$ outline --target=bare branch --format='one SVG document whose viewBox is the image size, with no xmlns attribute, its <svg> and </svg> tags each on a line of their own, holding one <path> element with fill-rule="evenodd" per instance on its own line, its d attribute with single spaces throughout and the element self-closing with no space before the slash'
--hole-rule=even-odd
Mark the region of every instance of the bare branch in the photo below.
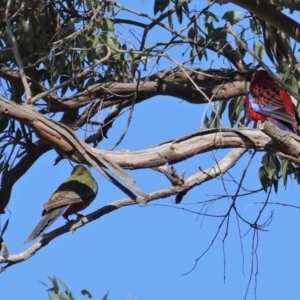
<svg viewBox="0 0 300 300">
<path fill-rule="evenodd" d="M 25 261 L 31 257 L 46 245 L 59 236 L 68 232 L 72 232 L 91 222 L 95 221 L 103 216 L 123 207 L 138 204 L 133 200 L 128 198 L 115 201 L 101 208 L 90 214 L 83 217 L 79 220 L 71 222 L 47 234 L 45 234 L 41 240 L 20 254 L 12 255 L 11 254 L 6 258 L 2 256 L 0 259 L 0 263 L 7 264 L 0 271 L 1 273 L 7 268 L 18 263 Z M 149 194 L 150 198 L 146 202 L 151 202 L 159 199 L 168 197 L 192 188 L 223 174 L 228 170 L 233 167 L 246 151 L 245 149 L 234 149 L 227 155 L 216 165 L 203 171 L 198 172 L 187 179 L 183 186 L 172 186 Z"/>
<path fill-rule="evenodd" d="M 242 148 L 249 149 L 254 148 L 259 151 L 269 151 L 280 155 L 285 152 L 275 144 L 269 144 L 270 138 L 265 135 L 254 130 L 244 129 L 221 129 L 201 131 L 174 141 L 167 142 L 157 147 L 148 149 L 144 151 L 126 152 L 113 152 L 101 150 L 97 150 L 89 146 L 79 139 L 70 128 L 46 117 L 32 110 L 25 107 L 19 108 L 20 106 L 10 101 L 0 98 L 0 113 L 15 119 L 30 127 L 39 136 L 44 139 L 55 149 L 62 155 L 81 163 L 86 163 L 96 168 L 99 172 L 103 171 L 100 166 L 104 166 L 111 169 L 123 179 L 128 180 L 128 184 L 133 184 L 132 179 L 128 178 L 120 167 L 133 169 L 159 166 L 168 163 L 174 163 L 184 160 L 197 154 L 220 148 Z M 300 160 L 297 155 L 289 159 L 300 165 Z M 1 206 L 0 212 L 6 207 Z"/>
<path fill-rule="evenodd" d="M 189 84 L 179 84 L 175 82 L 170 82 L 156 81 L 154 82 L 141 82 L 139 88 L 136 104 L 156 96 L 170 96 L 181 99 L 193 104 L 200 104 L 207 103 L 207 100 L 202 96 L 204 94 L 213 101 L 226 99 L 247 94 L 249 90 L 249 83 L 244 81 L 237 81 L 214 86 L 201 89 L 201 93 Z M 97 84 L 90 86 L 84 91 L 62 101 L 58 101 L 49 108 L 48 112 L 52 112 L 63 111 L 69 109 L 79 108 L 89 103 L 95 99 L 104 97 L 108 95 L 116 95 L 116 99 L 108 99 L 104 101 L 103 108 L 109 107 L 123 102 L 124 107 L 130 106 L 131 102 L 128 98 L 134 96 L 136 85 L 133 83 L 124 83 L 112 82 L 108 83 Z"/>
<path fill-rule="evenodd" d="M 95 155 L 90 148 L 88 151 L 87 145 L 76 136 L 73 130 L 72 130 L 67 126 L 56 121 L 50 119 L 26 107 L 17 105 L 16 103 L 9 101 L 4 98 L 0 97 L 0 112 L 17 120 L 31 128 L 37 135 L 46 141 L 64 157 L 68 157 L 78 162 L 86 163 L 92 166 L 102 174 L 103 176 L 114 184 L 130 197 L 135 200 L 136 196 L 131 191 L 119 182 L 102 168 L 105 167 L 129 186 L 135 192 L 143 196 L 144 198 L 147 197 L 137 186 L 136 188 L 134 179 L 130 176 L 121 168 L 116 164 L 101 154 Z M 0 207 L 1 212 L 5 207 Z"/>
<path fill-rule="evenodd" d="M 265 123 L 258 122 L 258 128 L 272 138 L 272 140 L 269 144 L 274 144 L 276 148 L 276 151 L 280 151 L 291 157 L 299 157 L 300 155 L 300 149 L 299 147 L 300 137 L 294 134 L 290 134 L 289 132 L 280 130 L 280 129 L 271 123 L 266 121 Z"/>
<path fill-rule="evenodd" d="M 48 103 L 51 101 L 54 103 L 61 101 L 59 97 L 53 93 L 49 92 L 47 88 L 35 80 L 27 76 L 26 77 L 27 82 L 29 82 L 32 92 L 36 94 L 42 93 L 48 91 L 48 92 L 43 99 L 45 101 Z M 7 80 L 13 84 L 22 84 L 22 78 L 19 72 L 13 70 L 7 67 L 2 65 L 1 67 L 0 65 L 0 76 L 6 80 Z"/>
</svg>

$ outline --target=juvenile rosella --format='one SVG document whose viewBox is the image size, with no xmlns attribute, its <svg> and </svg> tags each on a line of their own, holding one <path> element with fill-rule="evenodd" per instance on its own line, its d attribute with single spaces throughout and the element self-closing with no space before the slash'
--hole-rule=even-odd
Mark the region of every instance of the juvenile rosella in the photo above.
<svg viewBox="0 0 300 300">
<path fill-rule="evenodd" d="M 47 203 L 44 204 L 44 210 L 42 214 L 42 218 L 36 227 L 26 240 L 28 242 L 33 240 L 44 232 L 49 227 L 61 216 L 67 218 L 69 215 L 74 214 L 86 208 L 96 197 L 98 190 L 98 185 L 88 169 L 82 165 L 76 165 L 73 170 L 70 177 L 63 183 L 58 188 L 52 195 Z"/>
</svg>

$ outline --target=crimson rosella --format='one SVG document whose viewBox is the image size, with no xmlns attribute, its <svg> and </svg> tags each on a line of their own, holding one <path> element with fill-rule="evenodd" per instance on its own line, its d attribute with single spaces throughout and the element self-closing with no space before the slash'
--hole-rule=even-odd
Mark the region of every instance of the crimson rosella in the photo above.
<svg viewBox="0 0 300 300">
<path fill-rule="evenodd" d="M 268 121 L 272 123 L 282 130 L 286 130 L 297 134 L 297 124 L 294 105 L 290 97 L 285 90 L 280 87 L 269 75 L 265 70 L 258 70 L 253 74 L 250 86 L 250 91 L 246 97 L 245 102 L 245 110 L 249 119 L 255 121 L 262 121 L 263 122 Z"/>
</svg>

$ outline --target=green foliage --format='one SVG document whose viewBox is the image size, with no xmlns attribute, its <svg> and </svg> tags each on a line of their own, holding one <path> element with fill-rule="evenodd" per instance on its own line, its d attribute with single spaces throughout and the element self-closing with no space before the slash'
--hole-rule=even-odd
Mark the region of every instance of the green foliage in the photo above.
<svg viewBox="0 0 300 300">
<path fill-rule="evenodd" d="M 261 29 L 257 20 L 252 18 L 248 21 L 250 22 L 250 26 L 252 33 L 256 36 L 260 35 L 261 33 Z"/>
<path fill-rule="evenodd" d="M 59 300 L 74 300 L 72 293 L 64 282 L 59 279 L 56 279 L 56 277 L 48 277 L 52 285 L 52 286 L 47 289 L 49 299 L 52 300 L 58 299 Z M 43 284 L 48 287 L 48 285 L 44 283 Z M 63 289 L 65 291 L 60 291 Z"/>
<path fill-rule="evenodd" d="M 223 19 L 228 22 L 230 22 L 231 25 L 235 24 L 237 22 L 241 19 L 241 12 L 235 11 L 229 11 L 225 13 L 222 18 Z"/>
<path fill-rule="evenodd" d="M 228 116 L 232 127 L 236 124 L 239 119 L 241 111 L 243 110 L 244 104 L 244 97 L 240 96 L 239 96 L 232 99 L 229 104 L 228 111 Z"/>
<path fill-rule="evenodd" d="M 207 113 L 206 112 L 204 119 L 204 124 L 206 127 L 207 128 L 219 128 L 222 124 L 221 120 L 223 112 L 225 111 L 227 105 L 227 101 L 220 101 L 219 103 L 215 103 L 212 107 L 212 109 L 209 117 Z"/>
<path fill-rule="evenodd" d="M 241 58 L 244 58 L 247 53 L 246 49 L 240 44 L 242 43 L 237 43 L 235 40 L 237 47 L 237 52 L 240 54 Z M 244 29 L 242 29 L 239 35 L 240 39 L 246 44 L 247 44 L 246 42 L 245 33 L 246 35 L 246 30 Z"/>
<path fill-rule="evenodd" d="M 105 37 L 109 37 L 108 36 L 112 38 L 115 38 L 114 30 L 114 26 L 112 21 L 108 18 L 105 18 L 101 21 L 103 22 L 102 30 L 104 34 Z"/>
<path fill-rule="evenodd" d="M 262 59 L 265 51 L 264 45 L 260 40 L 259 42 L 254 44 L 254 51 L 257 56 L 261 59 Z"/>
<path fill-rule="evenodd" d="M 292 164 L 286 159 L 282 159 L 281 162 L 281 171 L 283 183 L 286 188 L 287 186 L 287 181 L 289 176 L 292 172 L 293 171 Z"/>
<path fill-rule="evenodd" d="M 298 80 L 294 77 L 296 76 L 290 76 L 286 81 L 287 85 L 291 87 L 294 92 L 298 94 L 299 92 L 299 87 Z"/>
<path fill-rule="evenodd" d="M 289 178 L 291 174 L 295 172 L 294 168 L 291 163 L 291 162 L 286 159 L 279 160 L 278 156 L 273 154 L 267 153 L 262 157 L 262 166 L 258 169 L 259 177 L 263 188 L 267 193 L 267 188 L 272 185 L 276 193 L 278 190 L 278 184 L 280 179 L 282 179 L 284 186 L 287 187 L 288 178 Z M 295 176 L 296 180 L 298 177 L 296 171 Z"/>
<path fill-rule="evenodd" d="M 280 177 L 279 173 L 280 171 L 280 162 L 277 156 L 272 154 L 266 153 L 262 158 L 262 164 L 263 166 L 259 168 L 259 177 L 263 188 L 267 193 L 267 188 L 271 185 L 273 185 L 275 191 L 277 194 L 278 188 L 278 181 Z"/>
<path fill-rule="evenodd" d="M 209 20 L 210 22 L 211 25 L 214 22 L 219 22 L 219 20 L 215 14 L 210 11 L 204 11 L 204 23 L 207 24 L 208 24 Z"/>
<path fill-rule="evenodd" d="M 168 5 L 169 5 L 170 1 L 171 0 L 155 0 L 154 5 L 154 12 L 155 16 L 158 12 L 163 12 Z"/>
<path fill-rule="evenodd" d="M 48 297 L 51 300 L 73 300 L 75 299 L 72 293 L 64 282 L 59 279 L 55 277 L 48 277 L 49 281 L 51 282 L 51 286 L 49 288 L 49 285 L 45 283 L 41 283 L 47 287 Z M 81 294 L 91 299 L 94 297 L 92 295 L 88 290 L 84 289 L 81 292 Z M 102 299 L 103 300 L 107 300 L 108 298 L 108 293 L 106 293 Z"/>
<path fill-rule="evenodd" d="M 62 96 L 69 90 L 73 91 L 76 89 L 82 90 L 86 86 L 83 81 L 74 83 L 69 80 L 74 74 L 74 69 L 83 69 L 95 63 L 95 60 L 102 59 L 106 57 L 108 53 L 106 43 L 111 49 L 111 54 L 104 63 L 108 65 L 113 64 L 118 61 L 124 60 L 125 56 L 118 52 L 122 47 L 115 35 L 115 30 L 113 22 L 111 18 L 105 18 L 100 14 L 96 17 L 94 22 L 89 23 L 84 29 L 76 31 L 78 24 L 84 24 L 84 16 L 74 13 L 81 8 L 82 1 L 73 2 L 67 1 L 68 9 L 73 13 L 73 17 L 68 16 L 65 20 L 58 21 L 62 16 L 57 6 L 52 3 L 32 7 L 28 12 L 28 18 L 24 18 L 20 15 L 16 15 L 13 29 L 18 43 L 20 55 L 25 68 L 26 75 L 37 80 L 41 80 L 41 84 L 48 84 L 52 86 L 58 83 L 63 85 L 60 91 Z M 12 51 L 2 51 L 0 54 L 0 62 L 8 66 L 16 63 L 14 56 Z M 8 50 L 11 46 L 7 39 L 7 34 L 5 30 L 0 33 L 0 40 L 3 50 Z M 11 90 L 14 101 L 21 103 L 21 96 L 24 92 L 22 89 L 16 90 L 16 87 Z M 98 9 L 101 9 L 102 2 L 99 2 Z M 90 6 L 89 1 L 85 1 L 88 8 Z"/>
</svg>

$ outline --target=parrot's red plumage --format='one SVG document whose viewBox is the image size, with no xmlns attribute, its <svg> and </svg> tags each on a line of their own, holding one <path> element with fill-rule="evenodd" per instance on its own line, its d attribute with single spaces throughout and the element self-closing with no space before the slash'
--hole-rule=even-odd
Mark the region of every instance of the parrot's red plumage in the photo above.
<svg viewBox="0 0 300 300">
<path fill-rule="evenodd" d="M 250 91 L 245 100 L 245 110 L 249 119 L 255 121 L 263 121 L 261 122 L 269 121 L 281 129 L 296 133 L 297 133 L 297 124 L 294 105 L 290 97 L 285 90 L 280 87 L 269 75 L 265 70 L 258 70 L 253 74 L 250 86 Z"/>
</svg>

